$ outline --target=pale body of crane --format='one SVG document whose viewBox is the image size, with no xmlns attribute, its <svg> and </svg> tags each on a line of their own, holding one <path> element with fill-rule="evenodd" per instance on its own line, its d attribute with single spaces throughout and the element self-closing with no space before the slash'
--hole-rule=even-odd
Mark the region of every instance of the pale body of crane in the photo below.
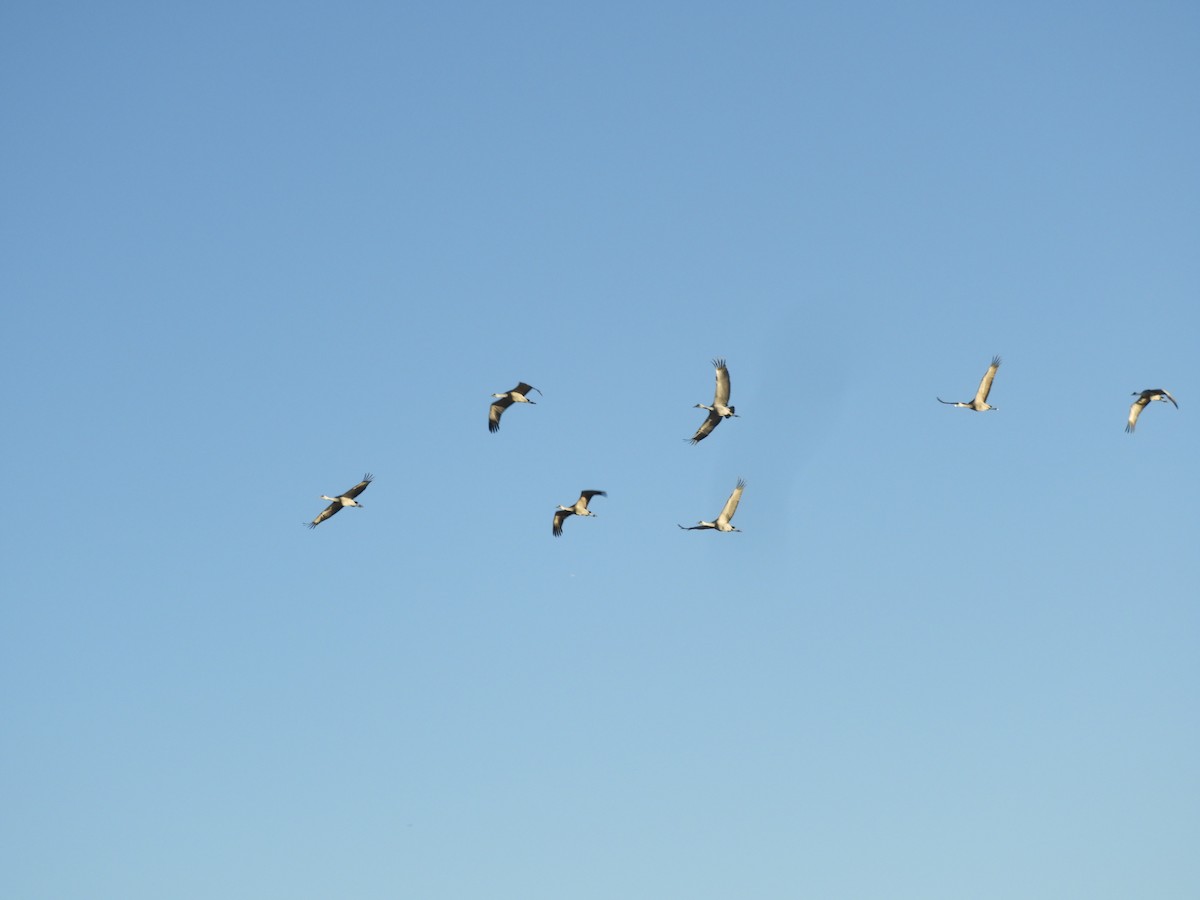
<svg viewBox="0 0 1200 900">
<path fill-rule="evenodd" d="M 490 432 L 494 433 L 499 430 L 501 416 L 508 407 L 515 403 L 528 403 L 536 405 L 535 401 L 528 399 L 527 395 L 532 391 L 536 391 L 541 395 L 541 391 L 526 383 L 522 382 L 511 390 L 503 393 L 495 393 L 491 395 L 496 399 L 489 408 L 488 426 Z"/>
<path fill-rule="evenodd" d="M 712 361 L 715 371 L 715 386 L 714 397 L 712 405 L 696 404 L 694 408 L 708 409 L 708 416 L 689 441 L 694 445 L 698 443 L 711 433 L 723 418 L 736 417 L 735 407 L 729 405 L 731 386 L 729 372 L 724 359 L 719 358 Z"/>
<path fill-rule="evenodd" d="M 741 531 L 730 524 L 741 498 L 746 483 L 744 479 L 739 478 L 735 487 L 720 514 L 714 522 L 701 521 L 695 526 L 690 527 L 679 525 L 678 527 L 685 530 L 699 530 L 712 529 L 724 532 Z"/>
<path fill-rule="evenodd" d="M 1149 389 L 1139 392 L 1132 392 L 1138 398 L 1130 407 L 1129 415 L 1125 429 L 1126 433 L 1133 433 L 1138 419 L 1144 408 L 1154 401 L 1168 402 L 1168 400 L 1178 409 L 1178 404 L 1173 396 L 1164 389 Z"/>
<path fill-rule="evenodd" d="M 322 522 L 334 515 L 345 507 L 362 507 L 361 503 L 357 502 L 356 498 L 366 489 L 373 479 L 372 474 L 366 473 L 361 482 L 337 497 L 332 497 L 325 495 L 321 495 L 320 499 L 331 501 L 330 505 L 324 510 L 310 523 L 305 523 L 310 528 L 314 528 Z"/>
<path fill-rule="evenodd" d="M 584 490 L 574 505 L 569 507 L 561 505 L 557 507 L 553 518 L 552 531 L 553 535 L 557 537 L 562 535 L 562 526 L 568 516 L 575 515 L 586 517 L 597 515 L 588 509 L 589 501 L 596 496 L 607 497 L 606 491 L 597 490 Z"/>
<path fill-rule="evenodd" d="M 945 404 L 977 411 L 987 411 L 999 409 L 996 407 L 988 405 L 987 400 L 995 375 L 1001 363 L 1001 359 L 998 355 L 993 357 L 991 364 L 982 379 L 975 397 L 970 402 L 957 402 L 945 401 L 938 397 L 938 401 Z"/>
</svg>

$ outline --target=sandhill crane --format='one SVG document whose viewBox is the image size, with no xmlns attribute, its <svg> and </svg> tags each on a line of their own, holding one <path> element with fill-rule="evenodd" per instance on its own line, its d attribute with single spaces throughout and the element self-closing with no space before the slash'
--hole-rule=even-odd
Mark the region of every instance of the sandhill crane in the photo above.
<svg viewBox="0 0 1200 900">
<path fill-rule="evenodd" d="M 1001 359 L 998 355 L 993 357 L 991 364 L 982 379 L 977 392 L 973 400 L 969 402 L 957 402 L 945 401 L 938 397 L 939 402 L 949 405 L 980 411 L 996 410 L 998 407 L 990 406 L 986 402 L 997 370 L 1001 363 Z"/>
<path fill-rule="evenodd" d="M 332 501 L 328 507 L 323 511 L 310 523 L 305 523 L 310 528 L 314 528 L 322 522 L 334 515 L 344 507 L 363 507 L 355 499 L 362 493 L 373 480 L 373 476 L 367 472 L 361 482 L 337 497 L 332 497 L 322 494 L 320 499 Z"/>
<path fill-rule="evenodd" d="M 677 526 L 685 530 L 698 530 L 713 529 L 724 532 L 739 531 L 740 529 L 733 527 L 730 522 L 737 508 L 746 483 L 744 479 L 739 478 L 734 489 L 720 514 L 714 522 L 701 521 L 695 526 L 687 527 L 681 525 Z"/>
<path fill-rule="evenodd" d="M 597 515 L 588 509 L 588 503 L 595 496 L 607 496 L 606 491 L 596 490 L 584 490 L 574 505 L 570 507 L 559 505 L 556 510 L 553 519 L 552 532 L 555 537 L 562 536 L 562 526 L 567 517 L 574 515 L 587 517 Z"/>
<path fill-rule="evenodd" d="M 536 405 L 534 401 L 528 399 L 526 395 L 535 390 L 541 395 L 541 391 L 526 383 L 522 382 L 508 392 L 491 394 L 494 398 L 498 398 L 491 405 L 489 411 L 489 431 L 493 433 L 499 431 L 500 419 L 505 409 L 515 403 L 528 403 Z"/>
<path fill-rule="evenodd" d="M 1134 391 L 1132 395 L 1138 398 L 1130 407 L 1128 421 L 1124 431 L 1128 433 L 1133 433 L 1138 419 L 1143 409 L 1153 401 L 1167 402 L 1168 399 L 1178 409 L 1178 404 L 1170 393 L 1164 389 L 1148 389 L 1139 393 Z"/>
<path fill-rule="evenodd" d="M 735 407 L 728 405 L 730 394 L 730 379 L 728 370 L 724 359 L 719 358 L 712 361 L 715 371 L 715 389 L 713 402 L 711 406 L 697 404 L 693 407 L 709 410 L 708 416 L 689 441 L 694 445 L 698 443 L 710 434 L 723 418 L 736 417 Z"/>
</svg>

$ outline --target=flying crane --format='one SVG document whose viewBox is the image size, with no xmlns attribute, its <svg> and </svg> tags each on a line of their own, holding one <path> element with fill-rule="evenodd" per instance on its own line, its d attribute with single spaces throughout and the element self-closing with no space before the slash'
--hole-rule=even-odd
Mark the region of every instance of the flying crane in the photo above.
<svg viewBox="0 0 1200 900">
<path fill-rule="evenodd" d="M 357 502 L 356 498 L 362 493 L 373 480 L 373 476 L 368 472 L 364 476 L 362 481 L 342 494 L 336 497 L 321 495 L 320 499 L 332 501 L 328 507 L 324 510 L 310 523 L 305 523 L 310 529 L 314 528 L 322 522 L 331 517 L 345 507 L 362 507 L 361 503 Z"/>
<path fill-rule="evenodd" d="M 1138 398 L 1131 406 L 1125 432 L 1134 433 L 1136 423 L 1142 411 L 1153 401 L 1170 402 L 1178 409 L 1178 404 L 1170 393 L 1164 389 L 1147 389 L 1139 393 L 1134 391 L 1132 395 Z"/>
<path fill-rule="evenodd" d="M 957 407 L 966 408 L 978 411 L 996 410 L 997 408 L 986 403 L 997 370 L 1001 363 L 1001 359 L 998 355 L 993 357 L 991 364 L 982 379 L 974 399 L 968 402 L 957 402 L 945 401 L 938 397 L 939 402 Z"/>
<path fill-rule="evenodd" d="M 724 532 L 742 531 L 730 524 L 732 518 L 735 513 L 741 498 L 746 483 L 744 479 L 739 478 L 734 489 L 720 514 L 714 522 L 701 521 L 695 526 L 688 527 L 681 525 L 677 527 L 686 530 L 698 530 L 713 529 Z"/>
<path fill-rule="evenodd" d="M 501 417 L 504 411 L 514 403 L 528 403 L 536 405 L 534 401 L 528 399 L 526 395 L 535 390 L 541 395 L 541 391 L 522 381 L 511 390 L 503 393 L 493 393 L 492 397 L 497 398 L 491 405 L 489 409 L 488 423 L 489 431 L 493 433 L 499 431 Z"/>
<path fill-rule="evenodd" d="M 708 410 L 708 416 L 690 440 L 691 445 L 697 444 L 711 433 L 723 418 L 736 417 L 735 407 L 728 405 L 731 387 L 728 369 L 723 358 L 719 358 L 712 361 L 715 371 L 715 385 L 714 398 L 711 406 L 697 403 L 694 407 Z"/>
<path fill-rule="evenodd" d="M 588 503 L 595 496 L 607 496 L 606 491 L 596 490 L 584 490 L 574 505 L 569 507 L 561 505 L 557 507 L 553 518 L 552 531 L 553 535 L 557 537 L 562 535 L 562 526 L 567 517 L 574 515 L 586 517 L 597 515 L 588 509 Z"/>
</svg>

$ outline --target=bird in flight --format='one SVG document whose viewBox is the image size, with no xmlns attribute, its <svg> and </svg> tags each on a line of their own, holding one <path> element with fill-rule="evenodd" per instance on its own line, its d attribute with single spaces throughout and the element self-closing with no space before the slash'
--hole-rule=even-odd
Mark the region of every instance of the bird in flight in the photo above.
<svg viewBox="0 0 1200 900">
<path fill-rule="evenodd" d="M 998 407 L 991 406 L 986 402 L 996 373 L 1001 363 L 1001 359 L 998 355 L 993 357 L 991 364 L 982 379 L 974 399 L 968 402 L 957 402 L 945 401 L 938 397 L 939 402 L 957 407 L 966 408 L 978 411 L 996 410 Z"/>
<path fill-rule="evenodd" d="M 492 403 L 489 409 L 488 423 L 489 431 L 493 433 L 499 430 L 501 417 L 504 411 L 514 403 L 528 403 L 536 405 L 534 401 L 528 399 L 527 394 L 535 390 L 541 395 L 541 391 L 522 381 L 511 390 L 503 393 L 495 393 L 491 395 L 497 399 Z"/>
<path fill-rule="evenodd" d="M 324 510 L 310 523 L 305 523 L 310 529 L 314 528 L 322 522 L 336 514 L 344 507 L 362 507 L 361 503 L 357 502 L 356 498 L 362 493 L 373 480 L 373 476 L 368 472 L 364 476 L 362 481 L 342 494 L 336 497 L 321 495 L 321 499 L 332 501 L 330 505 Z"/>
<path fill-rule="evenodd" d="M 1147 389 L 1139 393 L 1132 392 L 1138 399 L 1134 401 L 1130 408 L 1128 420 L 1125 429 L 1126 433 L 1133 433 L 1138 419 L 1144 408 L 1154 401 L 1168 402 L 1168 400 L 1178 409 L 1178 404 L 1173 396 L 1164 389 Z"/>
<path fill-rule="evenodd" d="M 731 525 L 731 520 L 735 513 L 741 498 L 746 483 L 744 479 L 739 478 L 733 491 L 715 522 L 700 521 L 696 526 L 689 527 L 681 525 L 677 527 L 686 530 L 698 530 L 713 529 L 724 532 L 742 531 Z"/>
<path fill-rule="evenodd" d="M 557 507 L 553 518 L 552 531 L 553 535 L 557 537 L 562 535 L 562 526 L 567 517 L 574 515 L 587 517 L 597 515 L 588 509 L 589 501 L 596 496 L 607 496 L 606 491 L 596 490 L 584 490 L 574 505 L 569 507 L 561 505 Z"/>
<path fill-rule="evenodd" d="M 724 359 L 719 358 L 712 361 L 715 371 L 715 387 L 714 398 L 711 406 L 697 403 L 694 407 L 708 410 L 708 416 L 695 433 L 689 440 L 694 445 L 706 438 L 715 428 L 723 418 L 736 417 L 735 407 L 728 405 L 731 390 L 729 372 Z"/>
</svg>

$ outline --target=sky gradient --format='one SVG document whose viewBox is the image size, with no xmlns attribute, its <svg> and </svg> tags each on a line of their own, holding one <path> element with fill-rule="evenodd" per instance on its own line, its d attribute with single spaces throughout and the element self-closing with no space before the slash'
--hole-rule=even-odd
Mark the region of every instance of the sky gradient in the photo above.
<svg viewBox="0 0 1200 900">
<path fill-rule="evenodd" d="M 4 599 L 0 605 L 0 895 L 17 898 L 665 898 L 1195 898 L 1200 890 L 1200 721 L 1197 714 L 1200 393 L 1189 368 L 1200 344 L 1200 11 L 1193 4 L 653 4 L 12 4 L 0 16 L 2 286 L 7 408 Z M 712 358 L 727 359 L 738 416 L 689 447 L 712 396 Z M 487 432 L 489 396 L 521 381 L 544 391 Z M 748 482 L 731 535 L 677 529 L 717 515 L 739 476 Z M 311 532 L 300 527 L 369 470 L 376 477 L 361 501 Z M 993 354 L 1003 357 L 985 414 L 936 403 L 971 398 Z M 608 492 L 554 539 L 551 516 L 586 488 Z M 1154 404 L 1123 434 L 1132 392 L 1166 387 L 1180 406 Z"/>
</svg>

